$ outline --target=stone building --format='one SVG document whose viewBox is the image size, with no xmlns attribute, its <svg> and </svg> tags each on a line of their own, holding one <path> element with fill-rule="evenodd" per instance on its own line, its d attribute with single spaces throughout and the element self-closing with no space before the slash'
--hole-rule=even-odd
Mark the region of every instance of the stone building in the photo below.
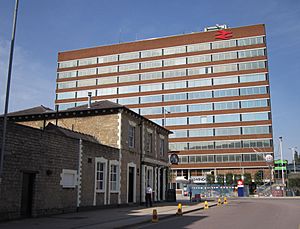
<svg viewBox="0 0 300 229">
<path fill-rule="evenodd" d="M 4 220 L 23 217 L 33 216 L 33 217 L 45 215 L 76 211 L 76 209 L 93 206 L 100 206 L 109 203 L 114 204 L 118 203 L 118 194 L 109 191 L 112 184 L 110 177 L 111 171 L 108 165 L 112 165 L 119 160 L 119 150 L 116 148 L 100 144 L 94 137 L 66 129 L 50 124 L 43 130 L 12 123 L 10 122 L 7 127 L 6 143 L 4 161 L 4 167 L 2 179 L 0 186 L 0 220 Z M 100 171 L 101 162 L 105 162 L 105 167 Z M 100 177 L 99 173 L 108 175 Z M 0 123 L 0 129 L 2 133 L 2 123 Z"/>
<path fill-rule="evenodd" d="M 50 123 L 65 128 L 93 136 L 96 139 L 102 144 L 117 148 L 119 151 L 119 158 L 115 162 L 114 173 L 115 185 L 110 192 L 117 194 L 117 201 L 109 200 L 104 204 L 118 204 L 137 203 L 145 201 L 145 189 L 149 184 L 153 189 L 153 199 L 156 201 L 164 200 L 167 183 L 168 155 L 168 135 L 170 131 L 164 128 L 123 106 L 109 101 L 102 101 L 62 111 L 54 111 L 48 108 L 41 106 L 9 114 L 9 120 L 20 124 L 36 128 L 43 129 Z"/>
</svg>

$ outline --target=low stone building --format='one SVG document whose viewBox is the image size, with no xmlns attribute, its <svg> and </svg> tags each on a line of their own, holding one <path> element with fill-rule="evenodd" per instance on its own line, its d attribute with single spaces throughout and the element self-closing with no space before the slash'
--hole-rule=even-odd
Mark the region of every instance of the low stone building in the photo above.
<svg viewBox="0 0 300 229">
<path fill-rule="evenodd" d="M 164 128 L 123 106 L 118 104 L 107 101 L 100 101 L 84 106 L 77 107 L 62 111 L 54 111 L 48 108 L 41 106 L 9 114 L 9 120 L 20 124 L 36 128 L 43 129 L 50 123 L 65 128 L 93 136 L 96 139 L 102 144 L 117 148 L 119 151 L 119 158 L 114 163 L 114 175 L 109 178 L 115 180 L 115 184 L 108 193 L 103 193 L 107 195 L 114 193 L 118 196 L 117 201 L 110 199 L 102 204 L 111 204 L 115 203 L 120 204 L 145 202 L 145 190 L 148 184 L 153 188 L 153 198 L 157 201 L 165 199 L 165 193 L 167 186 L 168 154 L 168 135 L 170 131 Z M 101 161 L 105 164 L 105 160 Z"/>
<path fill-rule="evenodd" d="M 106 203 L 118 203 L 118 195 L 109 191 L 112 184 L 110 177 L 111 171 L 109 165 L 114 165 L 119 159 L 119 150 L 116 148 L 100 144 L 94 137 L 69 130 L 50 124 L 42 130 L 17 124 L 8 123 L 7 129 L 3 176 L 0 186 L 0 220 L 32 216 L 39 216 L 59 213 L 75 211 L 79 208 L 94 206 L 100 206 Z M 2 133 L 2 123 L 0 123 L 0 129 Z M 107 176 L 101 176 L 101 174 L 110 174 Z"/>
</svg>

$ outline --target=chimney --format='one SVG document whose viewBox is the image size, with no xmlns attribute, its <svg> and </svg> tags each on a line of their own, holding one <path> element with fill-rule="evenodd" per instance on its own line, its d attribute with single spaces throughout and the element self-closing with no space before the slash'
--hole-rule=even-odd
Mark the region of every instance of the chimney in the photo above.
<svg viewBox="0 0 300 229">
<path fill-rule="evenodd" d="M 92 92 L 88 92 L 88 108 L 91 108 L 92 98 Z"/>
</svg>

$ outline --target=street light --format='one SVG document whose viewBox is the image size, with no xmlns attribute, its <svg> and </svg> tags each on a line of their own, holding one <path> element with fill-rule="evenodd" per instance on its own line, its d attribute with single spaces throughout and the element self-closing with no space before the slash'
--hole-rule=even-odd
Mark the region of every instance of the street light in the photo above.
<svg viewBox="0 0 300 229">
<path fill-rule="evenodd" d="M 294 172 L 296 172 L 296 168 L 295 157 L 295 149 L 297 149 L 297 147 L 290 147 L 292 148 L 288 148 L 291 150 L 293 158 L 293 162 Z"/>
<path fill-rule="evenodd" d="M 282 176 L 282 183 L 285 187 L 284 173 L 283 166 L 284 165 L 283 160 L 282 144 L 282 137 L 279 137 L 280 149 L 281 162 L 282 162 L 281 166 Z"/>
<path fill-rule="evenodd" d="M 163 121 L 163 125 L 165 128 L 166 124 L 166 113 L 170 114 L 171 112 L 164 108 L 163 109 L 163 116 L 164 114 L 163 119 L 164 119 Z"/>
</svg>

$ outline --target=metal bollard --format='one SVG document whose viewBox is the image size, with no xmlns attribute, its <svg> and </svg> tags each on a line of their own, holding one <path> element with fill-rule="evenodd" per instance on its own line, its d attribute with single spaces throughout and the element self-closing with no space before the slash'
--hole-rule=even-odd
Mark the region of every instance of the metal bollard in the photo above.
<svg viewBox="0 0 300 229">
<path fill-rule="evenodd" d="M 154 223 L 158 222 L 158 218 L 157 211 L 156 209 L 153 209 L 152 219 L 152 223 Z"/>
<path fill-rule="evenodd" d="M 181 216 L 182 216 L 182 204 L 180 203 L 179 202 L 177 211 L 176 215 Z"/>
</svg>

